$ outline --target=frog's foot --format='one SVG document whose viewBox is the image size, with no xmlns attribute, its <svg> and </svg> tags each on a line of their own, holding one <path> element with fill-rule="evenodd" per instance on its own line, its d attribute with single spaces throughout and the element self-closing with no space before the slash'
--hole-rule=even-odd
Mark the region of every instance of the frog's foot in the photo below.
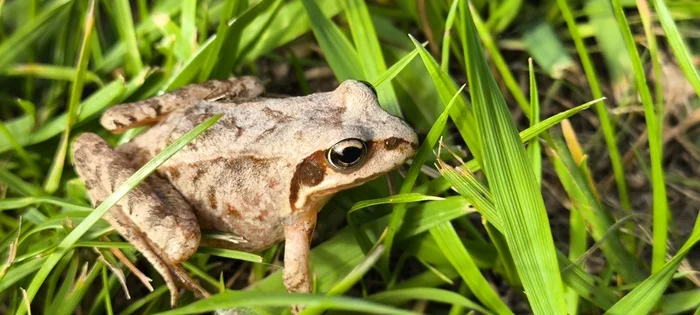
<svg viewBox="0 0 700 315">
<path fill-rule="evenodd" d="M 163 277 L 171 293 L 171 304 L 175 305 L 179 292 L 177 283 L 203 297 L 210 295 L 202 288 L 178 264 L 188 259 L 198 248 L 200 240 L 200 229 L 195 215 L 187 202 L 169 183 L 156 175 L 152 175 L 135 188 L 110 209 L 104 218 L 128 241 L 135 246 Z M 136 172 L 127 158 L 111 148 L 98 135 L 86 133 L 79 136 L 73 144 L 74 163 L 76 171 L 85 182 L 91 200 L 94 206 L 98 205 L 131 176 Z"/>
</svg>

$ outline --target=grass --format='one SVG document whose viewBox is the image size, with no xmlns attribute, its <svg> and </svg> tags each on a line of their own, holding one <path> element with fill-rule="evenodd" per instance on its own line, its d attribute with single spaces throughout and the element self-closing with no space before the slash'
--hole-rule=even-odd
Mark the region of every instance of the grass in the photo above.
<svg viewBox="0 0 700 315">
<path fill-rule="evenodd" d="M 262 314 L 285 313 L 292 304 L 308 305 L 303 314 L 358 312 L 378 314 L 548 313 L 670 314 L 700 312 L 697 243 L 700 239 L 698 163 L 700 94 L 697 41 L 693 31 L 700 19 L 700 3 L 676 0 L 516 1 L 452 0 L 422 1 L 304 0 L 198 1 L 0 0 L 0 265 L 0 313 L 117 314 L 145 313 L 190 314 L 240 306 Z M 339 82 L 350 78 L 374 83 L 383 108 L 414 126 L 422 142 L 417 154 L 403 170 L 337 195 L 320 213 L 311 253 L 314 293 L 287 294 L 281 279 L 280 245 L 258 254 L 203 247 L 183 267 L 215 296 L 200 300 L 187 291 L 172 310 L 164 282 L 130 244 L 126 243 L 99 217 L 177 151 L 218 120 L 214 116 L 176 141 L 144 166 L 95 209 L 89 206 L 84 186 L 71 167 L 70 147 L 77 134 L 95 131 L 113 145 L 128 141 L 136 132 L 113 136 L 98 126 L 99 114 L 112 105 L 144 99 L 191 83 L 251 74 L 263 79 L 272 93 L 297 95 L 333 89 Z M 151 293 L 136 277 L 153 278 Z M 143 275 L 123 264 L 131 260 Z"/>
</svg>

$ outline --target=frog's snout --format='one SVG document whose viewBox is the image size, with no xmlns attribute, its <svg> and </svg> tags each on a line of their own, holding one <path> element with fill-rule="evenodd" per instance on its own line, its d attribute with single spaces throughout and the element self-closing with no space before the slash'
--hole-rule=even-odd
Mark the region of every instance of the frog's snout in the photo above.
<svg viewBox="0 0 700 315">
<path fill-rule="evenodd" d="M 402 121 L 402 124 L 397 129 L 394 136 L 387 138 L 383 141 L 384 148 L 386 151 L 390 151 L 401 154 L 402 159 L 401 163 L 403 163 L 415 154 L 419 146 L 418 137 L 414 130 Z"/>
</svg>

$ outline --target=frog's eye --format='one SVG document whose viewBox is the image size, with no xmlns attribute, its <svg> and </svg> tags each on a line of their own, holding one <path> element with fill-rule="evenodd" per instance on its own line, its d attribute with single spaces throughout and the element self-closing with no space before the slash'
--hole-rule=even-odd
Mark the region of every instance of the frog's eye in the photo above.
<svg viewBox="0 0 700 315">
<path fill-rule="evenodd" d="M 366 156 L 367 152 L 367 146 L 365 142 L 359 139 L 353 138 L 345 139 L 337 143 L 327 150 L 326 155 L 327 160 L 333 168 L 340 170 L 346 170 L 361 164 Z"/>
<path fill-rule="evenodd" d="M 373 85 L 366 81 L 358 81 L 367 87 L 372 91 L 375 96 L 376 98 L 377 96 L 377 92 Z"/>
</svg>

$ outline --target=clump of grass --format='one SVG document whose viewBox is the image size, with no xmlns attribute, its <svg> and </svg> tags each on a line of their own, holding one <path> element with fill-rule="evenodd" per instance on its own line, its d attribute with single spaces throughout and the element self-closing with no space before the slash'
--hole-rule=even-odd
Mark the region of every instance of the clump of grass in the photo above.
<svg viewBox="0 0 700 315">
<path fill-rule="evenodd" d="M 483 313 L 698 313 L 700 283 L 687 258 L 700 236 L 696 166 L 700 79 L 693 63 L 696 41 L 683 28 L 697 23 L 698 4 L 682 1 L 546 1 L 537 5 L 521 1 L 464 1 L 260 0 L 50 1 L 0 1 L 0 255 L 0 309 L 5 313 L 145 313 L 190 314 L 240 306 L 265 314 L 285 313 L 291 304 L 307 304 L 306 315 L 338 310 L 382 314 L 444 313 L 461 314 L 467 309 Z M 267 81 L 272 92 L 298 94 L 331 89 L 339 80 L 356 79 L 374 83 L 385 110 L 408 121 L 421 135 L 421 147 L 408 168 L 336 196 L 321 213 L 311 255 L 315 284 L 313 294 L 288 294 L 282 286 L 278 245 L 260 254 L 203 248 L 183 266 L 206 287 L 217 294 L 203 301 L 184 293 L 177 309 L 171 309 L 162 279 L 99 217 L 176 151 L 217 121 L 215 116 L 170 145 L 95 209 L 89 206 L 84 186 L 73 171 L 68 154 L 73 137 L 85 131 L 96 132 L 115 145 L 129 140 L 136 132 L 110 136 L 96 122 L 101 112 L 115 104 L 143 99 L 184 85 L 238 75 L 255 75 Z M 152 293 L 133 281 L 130 272 L 139 279 L 153 278 Z M 125 266 L 124 261 L 136 262 L 138 269 Z M 675 91 L 663 84 L 677 81 Z"/>
</svg>

